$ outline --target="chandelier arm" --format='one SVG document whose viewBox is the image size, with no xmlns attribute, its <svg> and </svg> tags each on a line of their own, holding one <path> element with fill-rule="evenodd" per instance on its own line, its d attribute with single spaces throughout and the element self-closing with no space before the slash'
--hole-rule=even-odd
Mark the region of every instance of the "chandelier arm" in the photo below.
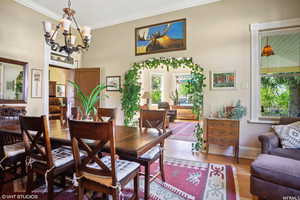
<svg viewBox="0 0 300 200">
<path fill-rule="evenodd" d="M 64 33 L 64 37 L 66 50 L 69 55 L 69 49 L 67 37 L 68 35 L 65 31 Z"/>
<path fill-rule="evenodd" d="M 56 27 L 55 31 L 53 33 L 50 38 L 50 40 L 53 40 L 54 35 L 56 34 L 60 27 L 60 25 L 59 23 Z"/>
<path fill-rule="evenodd" d="M 50 40 L 50 45 L 52 50 L 55 50 L 56 49 L 56 50 L 61 48 L 62 47 L 58 44 L 60 43 L 52 42 Z M 55 48 L 56 46 L 57 48 L 57 49 Z"/>
<path fill-rule="evenodd" d="M 78 31 L 83 44 L 86 46 L 84 42 L 84 38 L 83 37 L 80 29 L 76 19 L 73 15 L 72 18 L 76 26 L 77 30 Z"/>
</svg>

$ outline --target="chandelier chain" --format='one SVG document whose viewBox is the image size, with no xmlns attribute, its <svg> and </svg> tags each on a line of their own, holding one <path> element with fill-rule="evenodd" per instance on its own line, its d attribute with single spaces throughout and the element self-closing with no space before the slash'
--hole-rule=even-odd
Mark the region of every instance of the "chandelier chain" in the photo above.
<svg viewBox="0 0 300 200">
<path fill-rule="evenodd" d="M 71 0 L 68 0 L 68 7 L 71 8 L 71 4 L 72 6 L 71 1 Z"/>
</svg>

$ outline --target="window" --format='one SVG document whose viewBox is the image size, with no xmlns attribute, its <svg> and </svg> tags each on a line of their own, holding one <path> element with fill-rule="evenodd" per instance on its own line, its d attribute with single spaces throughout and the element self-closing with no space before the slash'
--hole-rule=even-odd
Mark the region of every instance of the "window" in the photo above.
<svg viewBox="0 0 300 200">
<path fill-rule="evenodd" d="M 152 74 L 151 77 L 151 103 L 153 104 L 157 104 L 162 101 L 162 91 L 163 89 L 162 84 L 163 86 L 162 82 L 163 81 L 162 79 L 162 75 L 160 74 Z"/>
<path fill-rule="evenodd" d="M 282 30 L 273 32 L 271 31 L 261 33 L 261 47 L 264 47 L 268 40 L 270 45 L 273 47 L 274 55 L 270 56 L 262 56 L 260 64 L 260 75 L 261 79 L 260 94 L 260 99 L 261 107 L 260 114 L 264 117 L 274 117 L 287 116 L 296 117 L 300 116 L 300 40 L 300 29 L 295 29 L 293 30 Z"/>
<path fill-rule="evenodd" d="M 176 89 L 178 93 L 178 101 L 179 105 L 187 106 L 191 106 L 192 105 L 191 98 L 192 94 L 189 93 L 188 84 L 190 83 L 188 83 L 191 79 L 191 75 L 189 74 L 180 74 L 175 76 L 176 78 Z"/>
<path fill-rule="evenodd" d="M 252 71 L 251 104 L 251 121 L 262 121 L 274 120 L 284 116 L 296 117 L 300 117 L 300 35 L 300 20 L 286 20 L 286 21 L 261 24 L 256 24 L 251 26 L 252 42 Z M 274 53 L 273 55 L 263 55 L 262 51 L 266 45 L 270 45 Z"/>
</svg>

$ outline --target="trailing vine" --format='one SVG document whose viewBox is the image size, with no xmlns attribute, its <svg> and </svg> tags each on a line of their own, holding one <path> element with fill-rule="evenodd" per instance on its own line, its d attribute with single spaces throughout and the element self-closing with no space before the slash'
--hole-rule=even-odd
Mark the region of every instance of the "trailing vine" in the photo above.
<svg viewBox="0 0 300 200">
<path fill-rule="evenodd" d="M 192 110 L 197 117 L 198 120 L 202 113 L 203 103 L 203 89 L 205 86 L 204 82 L 205 78 L 203 72 L 203 68 L 197 64 L 193 63 L 192 58 L 187 58 L 161 57 L 159 58 L 151 58 L 144 61 L 138 63 L 134 63 L 130 70 L 126 72 L 125 76 L 124 83 L 122 90 L 122 96 L 121 100 L 122 104 L 122 109 L 124 112 L 124 124 L 127 126 L 136 126 L 136 121 L 134 118 L 136 114 L 139 110 L 140 102 L 140 97 L 141 83 L 139 82 L 142 69 L 151 69 L 162 68 L 166 67 L 169 72 L 169 68 L 176 69 L 184 67 L 190 69 L 192 78 L 189 82 L 189 90 L 192 95 L 192 101 L 193 105 Z M 197 140 L 193 145 L 193 149 L 198 151 L 202 149 L 203 137 L 203 131 L 199 122 L 195 127 L 194 134 Z"/>
</svg>

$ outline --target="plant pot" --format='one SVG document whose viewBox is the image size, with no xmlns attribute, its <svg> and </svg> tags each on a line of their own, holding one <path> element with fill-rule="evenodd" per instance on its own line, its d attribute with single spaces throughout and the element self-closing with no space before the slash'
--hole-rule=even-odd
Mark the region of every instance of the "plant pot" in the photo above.
<svg viewBox="0 0 300 200">
<path fill-rule="evenodd" d="M 84 114 L 82 118 L 83 121 L 94 121 L 94 119 L 92 115 L 90 114 Z"/>
</svg>

